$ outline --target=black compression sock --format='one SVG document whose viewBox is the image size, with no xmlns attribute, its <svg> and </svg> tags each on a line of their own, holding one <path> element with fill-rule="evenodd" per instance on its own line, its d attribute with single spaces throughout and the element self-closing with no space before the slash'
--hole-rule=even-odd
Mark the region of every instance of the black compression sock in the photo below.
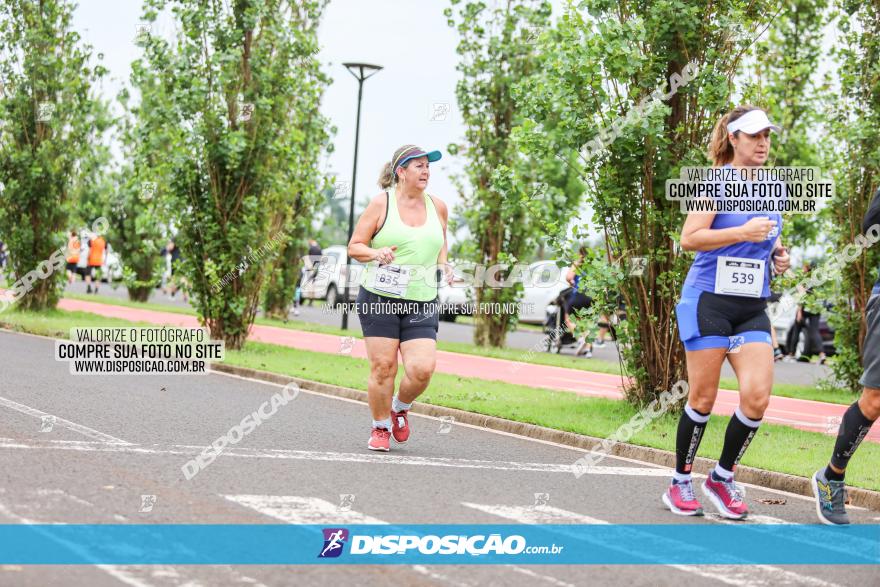
<svg viewBox="0 0 880 587">
<path fill-rule="evenodd" d="M 687 405 L 682 413 L 679 423 L 676 440 L 676 472 L 683 475 L 690 473 L 701 439 L 709 418 L 709 413 L 703 414 Z"/>
<path fill-rule="evenodd" d="M 756 433 L 760 424 L 760 420 L 753 420 L 747 417 L 737 408 L 734 415 L 731 418 L 728 426 L 726 430 L 724 443 L 719 463 L 722 468 L 728 471 L 734 471 L 735 465 L 739 462 L 752 439 Z"/>
<path fill-rule="evenodd" d="M 864 416 L 859 407 L 858 402 L 854 402 L 847 410 L 842 419 L 831 460 L 831 464 L 842 470 L 846 469 L 848 462 L 871 428 L 873 421 Z"/>
</svg>

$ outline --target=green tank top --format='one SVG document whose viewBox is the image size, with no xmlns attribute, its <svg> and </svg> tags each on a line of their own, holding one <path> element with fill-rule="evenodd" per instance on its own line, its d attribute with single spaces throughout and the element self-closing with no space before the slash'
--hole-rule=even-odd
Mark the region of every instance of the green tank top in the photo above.
<svg viewBox="0 0 880 587">
<path fill-rule="evenodd" d="M 379 231 L 373 238 L 369 246 L 375 248 L 396 246 L 395 258 L 391 266 L 382 271 L 377 282 L 377 275 L 380 271 L 378 261 L 373 261 L 366 265 L 361 284 L 366 290 L 382 296 L 417 301 L 432 301 L 437 297 L 436 273 L 438 257 L 444 242 L 443 228 L 431 197 L 425 192 L 426 220 L 421 226 L 413 227 L 405 224 L 400 217 L 397 204 L 396 188 L 392 187 L 388 192 L 388 203 L 385 220 Z M 397 275 L 392 273 L 398 266 L 410 272 L 405 286 L 386 286 L 388 276 L 394 277 L 397 284 Z M 400 296 L 389 291 L 403 291 Z"/>
</svg>

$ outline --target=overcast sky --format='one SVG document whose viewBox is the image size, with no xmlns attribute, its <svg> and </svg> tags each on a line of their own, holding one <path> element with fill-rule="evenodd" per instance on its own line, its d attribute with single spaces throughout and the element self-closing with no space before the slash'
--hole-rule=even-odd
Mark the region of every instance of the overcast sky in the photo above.
<svg viewBox="0 0 880 587">
<path fill-rule="evenodd" d="M 335 151 L 321 161 L 322 172 L 336 174 L 340 182 L 351 182 L 357 100 L 357 82 L 343 66 L 343 62 L 365 62 L 381 65 L 385 68 L 364 83 L 356 195 L 358 203 L 379 192 L 376 182 L 380 169 L 398 146 L 411 143 L 443 151 L 443 159 L 433 165 L 429 191 L 455 206 L 459 201 L 449 177 L 462 169 L 462 160 L 447 154 L 448 143 L 462 140 L 464 130 L 455 99 L 455 86 L 458 79 L 455 31 L 448 26 L 442 10 L 450 4 L 447 0 L 331 0 L 326 8 L 319 32 L 320 60 L 332 80 L 323 100 L 322 110 L 337 130 L 333 140 Z M 113 98 L 128 81 L 130 63 L 142 53 L 134 42 L 140 20 L 141 0 L 81 0 L 74 17 L 74 26 L 97 53 L 102 53 L 111 76 L 103 82 L 101 91 L 105 98 Z M 152 33 L 171 38 L 175 24 L 168 18 L 155 23 Z M 829 27 L 824 40 L 826 52 L 838 32 Z M 563 0 L 554 0 L 554 13 L 559 14 Z"/>
<path fill-rule="evenodd" d="M 389 160 L 397 147 L 409 143 L 443 151 L 443 159 L 432 165 L 432 175 L 428 191 L 454 205 L 458 200 L 449 178 L 450 171 L 461 169 L 461 163 L 447 153 L 447 144 L 460 140 L 463 135 L 462 121 L 455 104 L 457 34 L 447 24 L 442 12 L 448 0 L 331 0 L 326 9 L 318 35 L 322 48 L 319 58 L 333 82 L 325 93 L 322 110 L 338 130 L 333 140 L 335 151 L 320 162 L 325 172 L 338 174 L 339 181 L 350 182 L 352 174 L 358 82 L 343 66 L 342 62 L 363 62 L 381 65 L 385 68 L 364 83 L 356 193 L 358 202 L 379 192 L 376 182 L 383 163 Z M 102 94 L 111 99 L 128 81 L 130 63 L 142 53 L 134 43 L 141 12 L 141 0 L 81 0 L 75 12 L 74 26 L 97 53 L 102 53 L 111 78 L 103 82 Z M 163 36 L 170 34 L 173 23 L 160 20 L 152 31 Z"/>
</svg>

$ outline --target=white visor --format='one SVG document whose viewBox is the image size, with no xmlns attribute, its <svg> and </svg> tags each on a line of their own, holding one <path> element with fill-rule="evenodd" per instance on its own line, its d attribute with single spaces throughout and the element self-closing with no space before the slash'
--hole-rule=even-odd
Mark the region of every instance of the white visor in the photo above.
<svg viewBox="0 0 880 587">
<path fill-rule="evenodd" d="M 731 122 L 727 126 L 728 133 L 732 134 L 738 131 L 742 131 L 748 134 L 755 134 L 768 128 L 776 132 L 780 132 L 781 128 L 771 122 L 764 111 L 759 109 L 755 109 L 748 112 L 742 116 Z"/>
</svg>

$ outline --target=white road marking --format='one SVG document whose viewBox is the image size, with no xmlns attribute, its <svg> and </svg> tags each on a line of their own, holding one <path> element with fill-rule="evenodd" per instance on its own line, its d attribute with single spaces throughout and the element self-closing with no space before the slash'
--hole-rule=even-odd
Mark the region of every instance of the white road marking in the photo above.
<svg viewBox="0 0 880 587">
<path fill-rule="evenodd" d="M 369 453 L 344 453 L 328 451 L 303 451 L 284 449 L 252 449 L 240 447 L 232 447 L 224 450 L 219 456 L 223 457 L 275 459 L 418 466 L 509 471 L 572 474 L 575 467 L 571 464 L 541 463 L 526 463 L 433 457 L 405 456 Z M 55 442 L 29 439 L 23 440 L 0 438 L 0 448 L 18 448 L 44 450 L 71 450 L 87 452 L 112 452 L 138 454 L 194 456 L 206 447 L 193 445 L 118 445 L 76 441 Z M 630 467 L 607 467 L 597 466 L 586 469 L 587 474 L 620 476 L 624 475 L 665 477 L 669 474 L 665 469 Z"/>
<path fill-rule="evenodd" d="M 132 587 L 155 587 L 150 583 L 146 582 L 129 572 L 126 568 L 115 565 L 95 564 L 94 566 L 120 581 Z M 87 553 L 79 544 L 60 539 L 56 536 L 48 533 L 44 530 L 36 530 L 42 533 L 58 544 L 83 557 L 86 557 Z M 31 525 L 40 524 L 40 522 L 23 517 L 16 514 L 2 503 L 0 503 L 0 514 L 20 524 Z"/>
<path fill-rule="evenodd" d="M 191 567 L 167 565 L 116 565 L 96 563 L 92 565 L 120 581 L 133 587 L 156 587 L 152 580 L 159 580 L 159 584 L 178 587 L 201 587 L 205 584 L 196 579 L 182 576 L 178 568 L 185 570 Z M 38 489 L 35 493 L 40 496 L 57 496 L 79 505 L 96 506 L 61 489 Z M 88 552 L 79 544 L 65 540 L 41 531 L 45 535 L 58 544 L 84 558 L 88 558 Z M 216 565 L 216 567 L 224 568 L 236 582 L 250 584 L 259 587 L 267 587 L 264 584 L 242 574 L 229 565 Z M 0 515 L 5 516 L 20 524 L 32 525 L 44 523 L 17 514 L 0 502 Z M 117 514 L 113 517 L 124 522 L 124 517 Z M 64 524 L 56 522 L 53 524 Z"/>
<path fill-rule="evenodd" d="M 700 576 L 714 582 L 718 581 L 737 586 L 775 585 L 808 585 L 814 587 L 835 587 L 835 584 L 816 578 L 798 574 L 781 568 L 768 565 L 747 566 L 734 564 L 696 565 L 665 564 L 665 566 Z M 464 506 L 523 524 L 582 524 L 609 525 L 608 521 L 550 506 L 514 506 L 495 504 L 478 504 L 467 502 L 461 502 Z M 647 533 L 655 544 L 668 543 L 668 548 L 689 548 L 689 546 L 651 533 Z M 629 554 L 633 551 L 625 544 L 613 544 L 602 540 L 600 547 Z M 571 534 L 575 539 L 586 540 L 582 535 Z M 645 534 L 637 530 L 627 530 L 635 535 Z M 646 555 L 646 561 L 654 558 Z"/>
<path fill-rule="evenodd" d="M 813 531 L 818 539 L 814 540 L 790 535 L 787 539 L 816 548 L 835 551 L 847 556 L 858 556 L 860 551 L 872 554 L 879 547 L 876 543 L 865 540 L 849 537 L 845 546 L 837 546 L 835 537 L 837 533 L 825 526 L 818 526 Z M 760 527 L 766 525 L 793 525 L 797 523 L 766 515 L 758 515 L 750 513 L 744 521 L 738 521 L 727 519 L 716 513 L 707 513 L 705 517 L 709 520 L 718 523 L 729 525 L 739 525 L 752 527 L 754 531 L 759 532 L 766 531 Z M 865 557 L 865 564 L 875 564 L 876 558 L 869 555 Z M 855 551 L 851 548 L 857 544 L 859 548 Z M 824 537 L 818 536 L 825 533 Z"/>
<path fill-rule="evenodd" d="M 516 521 L 521 524 L 535 525 L 542 524 L 588 524 L 593 525 L 610 524 L 606 521 L 547 505 L 528 506 L 487 505 L 468 502 L 461 502 L 464 506 L 496 516 Z"/>
<path fill-rule="evenodd" d="M 437 573 L 433 571 L 426 566 L 422 565 L 411 565 L 411 568 L 416 572 L 432 579 L 443 582 L 449 583 L 458 587 L 470 587 L 470 583 L 461 583 L 448 576 Z"/>
<path fill-rule="evenodd" d="M 389 523 L 354 511 L 340 511 L 338 505 L 322 499 L 312 497 L 265 495 L 222 495 L 226 499 L 243 506 L 248 507 L 264 515 L 292 524 L 324 524 L 331 525 L 364 524 L 389 525 Z M 509 569 L 552 583 L 561 587 L 574 587 L 553 577 L 511 565 Z M 423 565 L 413 565 L 412 568 L 418 572 L 434 579 L 460 584 L 451 578 L 431 571 Z"/>
<path fill-rule="evenodd" d="M 311 497 L 267 495 L 222 495 L 225 499 L 254 510 L 264 515 L 278 519 L 290 524 L 298 525 L 309 524 L 331 524 L 335 525 L 358 524 L 387 524 L 383 521 L 352 510 L 341 510 L 338 505 L 322 499 Z"/>
<path fill-rule="evenodd" d="M 90 507 L 94 507 L 92 503 L 81 499 L 60 489 L 36 489 L 36 494 L 42 497 L 55 496 L 62 496 L 78 504 Z"/>
<path fill-rule="evenodd" d="M 524 567 L 514 566 L 508 566 L 509 569 L 536 579 L 541 579 L 559 587 L 577 587 L 577 586 L 547 575 L 542 575 Z"/>
<path fill-rule="evenodd" d="M 0 405 L 25 414 L 41 419 L 44 417 L 50 417 L 54 418 L 54 424 L 68 429 L 93 439 L 109 444 L 130 445 L 126 441 L 65 419 L 19 403 L 6 398 L 0 397 Z"/>
<path fill-rule="evenodd" d="M 536 443 L 576 452 L 580 455 L 590 451 L 568 445 L 513 433 L 465 423 L 456 422 L 454 426 L 463 427 L 519 440 Z M 806 501 L 813 502 L 813 497 L 747 483 L 740 483 L 741 485 L 772 493 Z M 613 455 L 605 458 L 639 465 L 650 468 L 662 468 L 671 479 L 672 473 L 672 468 L 667 468 L 656 464 L 621 456 Z M 280 384 L 218 371 L 211 371 L 212 374 L 254 383 L 280 388 L 284 388 L 286 384 Z M 364 406 L 365 402 L 301 388 L 301 392 L 325 398 Z M 441 421 L 438 417 L 410 412 L 410 417 L 424 418 L 430 420 Z M 702 475 L 694 475 L 695 478 L 705 477 Z M 853 508 L 857 506 L 849 506 Z"/>
<path fill-rule="evenodd" d="M 323 524 L 330 525 L 363 524 L 388 525 L 386 522 L 358 512 L 340 510 L 338 505 L 322 499 L 312 497 L 265 495 L 222 495 L 225 499 L 254 510 L 264 515 L 292 524 Z M 447 576 L 431 571 L 423 565 L 413 565 L 412 568 L 417 572 L 433 579 L 464 587 L 466 586 Z"/>
</svg>

